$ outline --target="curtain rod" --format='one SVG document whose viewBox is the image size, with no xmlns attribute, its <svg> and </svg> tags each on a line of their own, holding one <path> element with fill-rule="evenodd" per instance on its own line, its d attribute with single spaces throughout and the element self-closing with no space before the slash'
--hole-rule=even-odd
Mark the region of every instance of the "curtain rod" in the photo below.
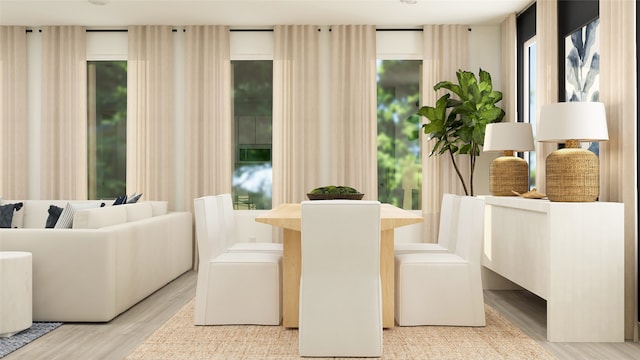
<svg viewBox="0 0 640 360">
<path fill-rule="evenodd" d="M 376 31 L 385 32 L 405 32 L 416 31 L 421 32 L 424 30 L 421 28 L 376 28 L 375 32 Z M 230 32 L 273 32 L 273 29 L 229 29 Z M 128 32 L 128 29 L 86 29 L 86 32 Z M 34 31 L 34 29 L 26 29 L 26 32 L 29 33 Z M 173 27 L 172 32 L 176 32 L 179 30 Z M 42 29 L 37 29 L 38 32 L 42 32 Z M 467 30 L 472 31 L 471 26 Z M 331 27 L 329 25 L 329 31 L 331 31 Z M 186 29 L 181 29 L 184 31 Z M 320 29 L 317 30 L 320 31 Z"/>
</svg>

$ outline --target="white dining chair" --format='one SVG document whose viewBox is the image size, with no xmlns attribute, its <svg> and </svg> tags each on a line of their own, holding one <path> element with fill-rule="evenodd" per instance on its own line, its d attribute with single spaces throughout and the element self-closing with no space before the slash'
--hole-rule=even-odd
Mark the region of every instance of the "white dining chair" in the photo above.
<svg viewBox="0 0 640 360">
<path fill-rule="evenodd" d="M 301 266 L 299 316 L 299 348 L 301 356 L 324 357 L 379 357 L 382 353 L 382 309 L 380 271 L 380 203 L 376 201 L 338 200 L 304 201 L 301 206 Z"/>
<path fill-rule="evenodd" d="M 442 199 L 441 204 L 439 225 L 438 234 L 438 239 L 437 243 L 414 242 L 408 243 L 402 243 L 396 242 L 394 245 L 394 255 L 400 254 L 426 252 L 455 252 L 456 239 L 457 233 L 457 222 L 460 205 L 460 199 L 464 196 L 447 193 L 444 193 Z"/>
<path fill-rule="evenodd" d="M 271 253 L 279 255 L 282 255 L 283 251 L 283 245 L 280 243 L 266 242 L 260 241 L 256 242 L 238 241 L 236 226 L 235 213 L 231 194 L 226 193 L 224 194 L 218 195 L 222 202 L 224 223 L 226 232 L 226 244 L 228 252 L 250 252 Z"/>
<path fill-rule="evenodd" d="M 460 210 L 457 225 L 457 243 L 455 253 L 424 253 L 400 254 L 395 256 L 395 319 L 400 326 L 435 325 L 470 326 L 485 326 L 485 319 L 481 272 L 481 259 L 484 225 L 484 200 L 476 197 L 463 197 L 460 201 Z"/>
<path fill-rule="evenodd" d="M 225 232 L 221 214 L 223 204 L 218 196 L 205 196 L 194 200 L 196 233 L 199 255 L 199 264 L 195 300 L 194 325 L 254 324 L 259 325 L 279 325 L 282 318 L 281 283 L 281 272 L 282 256 L 268 253 L 231 253 L 226 251 Z"/>
</svg>

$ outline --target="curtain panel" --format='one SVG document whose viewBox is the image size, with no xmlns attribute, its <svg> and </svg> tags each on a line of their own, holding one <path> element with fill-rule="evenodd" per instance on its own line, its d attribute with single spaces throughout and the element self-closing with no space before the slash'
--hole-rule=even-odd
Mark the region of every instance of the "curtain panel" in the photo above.
<svg viewBox="0 0 640 360">
<path fill-rule="evenodd" d="M 28 142 L 27 79 L 27 65 L 26 26 L 0 26 L 0 144 L 0 169 L 2 169 L 0 177 L 0 196 L 9 199 L 28 199 L 28 181 L 29 177 L 28 168 Z"/>
<path fill-rule="evenodd" d="M 319 86 L 319 31 L 317 26 L 303 25 L 288 25 L 274 27 L 273 100 L 273 207 L 283 203 L 306 201 L 305 194 L 314 188 L 324 184 L 317 183 L 322 178 L 318 172 L 321 151 L 318 140 L 320 131 Z"/>
<path fill-rule="evenodd" d="M 505 116 L 503 122 L 517 122 L 517 45 L 516 22 L 516 14 L 511 14 L 501 23 L 501 35 L 502 87 L 502 94 L 503 92 L 502 106 L 505 112 Z"/>
<path fill-rule="evenodd" d="M 625 338 L 638 340 L 637 310 L 638 298 L 638 279 L 637 268 L 638 240 L 637 166 L 638 147 L 637 142 L 637 84 L 635 74 L 637 70 L 637 58 L 628 54 L 635 54 L 637 45 L 636 2 L 625 0 L 600 0 L 600 44 L 601 52 L 600 100 L 605 104 L 609 136 L 609 141 L 600 142 L 600 172 L 601 176 L 600 201 L 624 202 L 625 230 Z"/>
<path fill-rule="evenodd" d="M 48 26 L 42 28 L 42 58 L 47 60 L 42 62 L 42 66 L 41 163 L 41 199 L 86 199 L 88 195 L 87 152 L 87 111 L 86 100 L 87 96 L 86 47 L 86 28 L 81 26 Z"/>
<path fill-rule="evenodd" d="M 536 80 L 536 122 L 539 123 L 539 117 L 540 111 L 543 105 L 558 102 L 558 83 L 554 80 L 549 82 L 549 79 L 558 79 L 558 35 L 557 12 L 557 0 L 538 0 L 536 6 L 536 48 L 537 54 L 536 65 L 537 69 Z M 546 185 L 546 157 L 557 148 L 557 144 L 545 143 L 536 143 L 536 186 L 539 192 L 545 193 Z"/>
<path fill-rule="evenodd" d="M 193 199 L 203 196 L 225 193 L 231 193 L 232 187 L 233 157 L 233 127 L 231 89 L 230 36 L 228 26 L 186 26 L 185 31 L 186 41 L 185 86 L 185 174 L 184 209 L 193 209 Z"/>
<path fill-rule="evenodd" d="M 143 193 L 144 198 L 151 200 L 166 200 L 169 204 L 169 209 L 174 209 L 174 168 L 174 155 L 175 151 L 174 130 L 175 126 L 174 113 L 174 59 L 174 46 L 171 26 L 129 26 L 128 31 L 127 121 L 127 193 Z"/>
<path fill-rule="evenodd" d="M 467 70 L 468 62 L 468 25 L 424 25 L 423 30 L 423 42 L 422 94 L 421 104 L 425 105 L 434 106 L 438 98 L 444 94 L 444 90 L 434 91 L 433 86 L 443 80 L 456 81 L 456 73 L 459 69 Z M 421 132 L 422 164 L 422 212 L 425 219 L 423 227 L 423 242 L 437 242 L 441 201 L 443 193 L 464 194 L 462 186 L 448 155 L 438 156 L 428 156 L 435 144 L 435 140 L 430 140 L 427 135 Z M 462 176 L 468 177 L 467 155 L 460 155 L 458 160 L 461 165 Z"/>
<path fill-rule="evenodd" d="M 329 122 L 331 137 L 329 148 L 330 156 L 330 180 L 335 185 L 352 186 L 365 194 L 365 199 L 377 200 L 377 121 L 376 44 L 375 27 L 371 25 L 340 25 L 331 27 L 330 40 L 330 97 L 331 109 Z"/>
</svg>

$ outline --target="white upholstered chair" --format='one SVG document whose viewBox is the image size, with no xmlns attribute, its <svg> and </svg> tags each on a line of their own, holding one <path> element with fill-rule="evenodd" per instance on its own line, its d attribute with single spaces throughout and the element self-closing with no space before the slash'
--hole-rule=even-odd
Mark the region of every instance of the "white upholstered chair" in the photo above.
<svg viewBox="0 0 640 360">
<path fill-rule="evenodd" d="M 463 196 L 446 193 L 442 196 L 440 215 L 438 239 L 437 243 L 426 243 L 422 242 L 414 243 L 394 243 L 394 255 L 401 254 L 423 252 L 454 252 L 456 243 L 457 222 L 460 204 L 460 200 Z"/>
<path fill-rule="evenodd" d="M 251 252 L 270 253 L 282 255 L 283 251 L 283 246 L 281 243 L 265 242 L 248 242 L 238 241 L 236 227 L 236 223 L 234 213 L 233 202 L 231 194 L 226 193 L 226 194 L 217 195 L 222 202 L 224 222 L 227 233 L 226 239 L 228 252 Z"/>
<path fill-rule="evenodd" d="M 281 288 L 281 255 L 262 253 L 234 253 L 226 252 L 225 233 L 221 214 L 222 204 L 218 196 L 205 196 L 194 200 L 196 232 L 199 254 L 199 265 L 195 301 L 194 325 L 250 324 L 265 325 L 279 325 L 282 319 Z"/>
<path fill-rule="evenodd" d="M 395 256 L 395 319 L 400 326 L 430 325 L 475 326 L 485 326 L 485 319 L 481 272 L 481 253 L 483 241 L 484 221 L 484 200 L 476 197 L 463 197 L 460 202 L 460 208 L 456 249 L 455 253 L 424 253 L 400 254 Z"/>
<path fill-rule="evenodd" d="M 300 296 L 299 313 L 299 348 L 301 356 L 326 357 L 379 357 L 382 353 L 382 314 L 380 272 L 380 203 L 376 201 L 331 200 L 327 201 L 307 201 L 302 203 L 301 212 L 302 232 Z"/>
</svg>

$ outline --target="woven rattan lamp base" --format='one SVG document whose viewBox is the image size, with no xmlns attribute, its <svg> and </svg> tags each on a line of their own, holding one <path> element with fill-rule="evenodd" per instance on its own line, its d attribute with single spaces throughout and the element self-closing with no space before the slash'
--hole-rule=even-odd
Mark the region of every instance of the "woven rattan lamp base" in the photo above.
<svg viewBox="0 0 640 360">
<path fill-rule="evenodd" d="M 579 148 L 564 148 L 551 153 L 546 160 L 546 193 L 549 200 L 557 202 L 591 202 L 596 201 L 599 195 L 599 159 L 594 153 L 588 150 Z"/>
<path fill-rule="evenodd" d="M 530 190 L 528 181 L 529 177 L 528 170 L 528 166 L 526 161 L 516 156 L 502 156 L 493 160 L 490 166 L 490 191 L 493 196 L 516 196 L 513 192 L 524 193 Z"/>
</svg>

